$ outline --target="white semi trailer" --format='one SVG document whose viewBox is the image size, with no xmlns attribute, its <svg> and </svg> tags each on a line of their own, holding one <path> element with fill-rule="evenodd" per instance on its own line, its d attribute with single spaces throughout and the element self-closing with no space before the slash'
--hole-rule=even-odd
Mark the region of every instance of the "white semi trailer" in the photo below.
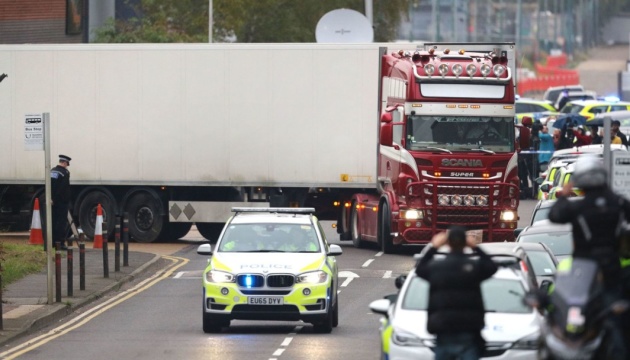
<svg viewBox="0 0 630 360">
<path fill-rule="evenodd" d="M 71 156 L 72 214 L 87 235 L 93 236 L 96 204 L 102 204 L 108 233 L 114 233 L 114 215 L 128 214 L 130 235 L 134 241 L 150 242 L 160 238 L 171 239 L 185 235 L 194 222 L 204 238 L 212 239 L 217 236 L 232 206 L 315 206 L 321 219 L 336 220 L 339 212 L 333 202 L 360 189 L 376 189 L 379 117 L 379 50 L 376 44 L 356 45 L 290 44 L 147 44 L 83 45 L 0 45 L 0 72 L 8 75 L 0 85 L 0 223 L 13 229 L 28 228 L 34 199 L 42 196 L 46 175 L 44 151 L 25 151 L 25 114 L 50 112 L 51 160 L 55 165 L 58 153 Z"/>
</svg>

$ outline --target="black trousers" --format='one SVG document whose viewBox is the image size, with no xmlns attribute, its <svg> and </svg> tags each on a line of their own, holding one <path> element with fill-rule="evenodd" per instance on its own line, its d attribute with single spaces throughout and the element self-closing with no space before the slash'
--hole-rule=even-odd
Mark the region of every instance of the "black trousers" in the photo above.
<svg viewBox="0 0 630 360">
<path fill-rule="evenodd" d="M 52 237 L 53 247 L 56 243 L 60 243 L 64 247 L 68 234 L 68 230 L 70 225 L 67 217 L 69 209 L 69 203 L 60 203 L 54 202 L 52 206 Z"/>
</svg>

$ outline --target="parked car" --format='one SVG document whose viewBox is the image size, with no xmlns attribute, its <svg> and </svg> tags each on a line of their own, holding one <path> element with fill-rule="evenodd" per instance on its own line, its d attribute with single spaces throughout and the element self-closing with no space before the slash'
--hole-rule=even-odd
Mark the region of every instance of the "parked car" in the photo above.
<svg viewBox="0 0 630 360">
<path fill-rule="evenodd" d="M 546 188 L 541 190 L 548 193 L 547 199 L 551 200 L 557 198 L 556 192 L 563 188 L 565 184 L 570 183 L 572 175 L 575 169 L 575 163 L 571 163 L 564 166 L 558 168 L 557 174 L 555 175 L 553 183 L 550 185 L 545 185 Z M 574 186 L 570 195 L 570 197 L 576 197 L 583 196 L 584 194 L 583 190 L 579 189 L 580 188 Z"/>
<path fill-rule="evenodd" d="M 540 338 L 540 329 L 543 322 L 542 315 L 536 310 L 524 304 L 523 298 L 531 289 L 528 283 L 513 265 L 503 266 L 489 279 L 482 283 L 481 288 L 486 311 L 485 320 L 486 327 L 482 330 L 482 335 L 486 341 L 486 348 L 482 358 L 497 360 L 508 359 L 537 359 L 537 351 Z M 369 306 L 373 312 L 382 315 L 380 330 L 381 346 L 381 359 L 434 359 L 435 336 L 427 332 L 427 325 L 429 294 L 429 284 L 412 271 L 396 279 L 399 292 L 372 302 Z M 513 261 L 519 262 L 518 257 L 513 257 Z"/>
<path fill-rule="evenodd" d="M 543 99 L 555 104 L 559 97 L 562 92 L 575 91 L 585 91 L 584 87 L 581 85 L 566 85 L 562 86 L 549 87 L 543 95 Z"/>
<path fill-rule="evenodd" d="M 542 286 L 545 280 L 549 283 L 553 283 L 553 276 L 555 276 L 558 260 L 548 246 L 542 243 L 527 243 L 505 242 L 498 242 L 496 243 L 484 243 L 478 245 L 488 254 L 492 256 L 496 256 L 501 254 L 514 255 L 518 256 L 527 267 L 526 272 L 532 288 Z M 531 284 L 531 278 L 535 279 L 536 283 Z M 517 266 L 523 266 L 521 262 Z"/>
<path fill-rule="evenodd" d="M 564 107 L 560 109 L 560 112 L 564 114 L 578 114 L 584 116 L 587 120 L 593 118 L 599 114 L 620 111 L 626 111 L 630 110 L 630 102 L 614 101 L 592 100 L 577 100 L 568 102 Z"/>
<path fill-rule="evenodd" d="M 532 213 L 530 224 L 531 226 L 538 222 L 544 220 L 548 220 L 549 212 L 551 208 L 555 203 L 557 199 L 551 200 L 540 200 L 536 205 Z M 580 197 L 568 197 L 569 200 L 573 200 L 580 199 Z"/>
<path fill-rule="evenodd" d="M 544 100 L 539 100 L 528 98 L 520 98 L 515 101 L 515 113 L 520 124 L 523 116 L 529 116 L 535 119 L 547 115 L 551 113 L 556 113 L 557 111 L 553 106 L 551 102 Z"/>
<path fill-rule="evenodd" d="M 557 224 L 547 220 L 542 220 L 523 229 L 516 229 L 515 232 L 518 235 L 516 241 L 520 243 L 542 243 L 547 245 L 559 262 L 571 255 L 573 251 L 573 247 L 572 224 Z"/>
<path fill-rule="evenodd" d="M 565 106 L 571 102 L 578 100 L 595 100 L 597 97 L 595 92 L 589 91 L 571 91 L 567 92 L 563 92 L 554 104 L 554 107 L 562 113 Z"/>
</svg>

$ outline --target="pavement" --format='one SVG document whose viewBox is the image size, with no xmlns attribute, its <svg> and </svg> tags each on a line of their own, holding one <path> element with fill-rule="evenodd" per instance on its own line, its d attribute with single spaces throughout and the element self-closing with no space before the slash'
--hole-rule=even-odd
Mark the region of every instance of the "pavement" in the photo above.
<svg viewBox="0 0 630 360">
<path fill-rule="evenodd" d="M 128 266 L 124 266 L 123 248 L 120 244 L 120 256 L 119 271 L 115 271 L 115 251 L 113 242 L 108 243 L 108 278 L 105 277 L 103 249 L 94 249 L 91 241 L 85 241 L 84 269 L 84 290 L 80 290 L 80 255 L 77 241 L 72 248 L 72 296 L 68 296 L 69 291 L 68 280 L 68 255 L 66 251 L 61 251 L 61 301 L 57 301 L 57 289 L 54 270 L 52 275 L 52 303 L 48 303 L 49 292 L 48 285 L 49 276 L 46 268 L 39 273 L 29 275 L 22 279 L 5 287 L 1 293 L 2 325 L 0 332 L 0 347 L 26 335 L 31 334 L 61 319 L 75 311 L 103 297 L 108 293 L 118 290 L 126 283 L 130 282 L 151 270 L 156 271 L 167 262 L 158 261 L 165 255 L 171 255 L 191 244 L 205 241 L 203 237 L 193 228 L 187 236 L 173 243 L 153 243 L 147 244 L 129 243 Z M 29 243 L 29 232 L 11 233 L 1 232 L 0 237 L 0 244 L 8 242 Z M 43 245 L 31 245 L 41 247 L 43 252 Z"/>
</svg>

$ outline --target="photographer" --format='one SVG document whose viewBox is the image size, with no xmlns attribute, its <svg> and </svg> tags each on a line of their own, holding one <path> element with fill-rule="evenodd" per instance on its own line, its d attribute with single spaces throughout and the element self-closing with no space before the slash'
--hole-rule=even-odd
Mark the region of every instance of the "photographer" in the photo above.
<svg viewBox="0 0 630 360">
<path fill-rule="evenodd" d="M 571 119 L 567 119 L 567 120 L 561 129 L 560 137 L 558 145 L 558 150 L 563 149 L 572 148 L 574 145 L 575 138 L 574 125 Z"/>
</svg>

